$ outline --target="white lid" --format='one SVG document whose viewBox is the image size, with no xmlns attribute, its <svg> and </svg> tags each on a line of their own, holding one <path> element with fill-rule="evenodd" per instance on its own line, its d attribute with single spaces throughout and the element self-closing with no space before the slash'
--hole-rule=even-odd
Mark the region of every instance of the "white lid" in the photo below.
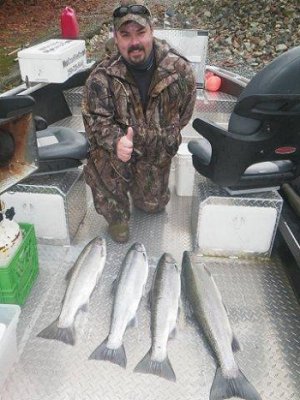
<svg viewBox="0 0 300 400">
<path fill-rule="evenodd" d="M 191 156 L 191 153 L 188 148 L 188 143 L 181 143 L 179 147 L 178 152 L 177 154 L 180 155 L 187 156 Z"/>
<path fill-rule="evenodd" d="M 18 58 L 34 58 L 41 57 L 44 59 L 50 59 L 63 58 L 67 53 L 75 51 L 78 49 L 85 49 L 85 40 L 78 40 L 56 39 L 50 39 L 50 40 L 43 42 L 31 47 L 25 49 L 18 52 Z"/>
</svg>

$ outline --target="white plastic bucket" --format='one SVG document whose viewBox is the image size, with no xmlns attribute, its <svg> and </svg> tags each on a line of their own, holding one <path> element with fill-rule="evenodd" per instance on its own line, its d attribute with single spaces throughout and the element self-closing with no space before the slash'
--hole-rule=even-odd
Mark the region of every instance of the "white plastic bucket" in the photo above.
<svg viewBox="0 0 300 400">
<path fill-rule="evenodd" d="M 193 190 L 195 171 L 192 162 L 192 156 L 188 149 L 188 143 L 182 143 L 179 147 L 176 157 L 177 157 L 176 164 L 176 172 L 175 176 L 176 188 L 176 192 L 178 196 L 193 196 Z"/>
</svg>

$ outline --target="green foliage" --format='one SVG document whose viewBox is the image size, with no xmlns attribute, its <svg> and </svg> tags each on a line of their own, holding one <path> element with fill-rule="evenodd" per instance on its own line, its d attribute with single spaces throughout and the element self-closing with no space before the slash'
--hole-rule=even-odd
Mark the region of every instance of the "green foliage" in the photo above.
<svg viewBox="0 0 300 400">
<path fill-rule="evenodd" d="M 7 74 L 10 70 L 14 63 L 14 59 L 15 55 L 9 56 L 7 56 L 6 51 L 5 49 L 1 48 L 0 49 L 0 77 L 1 77 Z"/>
</svg>

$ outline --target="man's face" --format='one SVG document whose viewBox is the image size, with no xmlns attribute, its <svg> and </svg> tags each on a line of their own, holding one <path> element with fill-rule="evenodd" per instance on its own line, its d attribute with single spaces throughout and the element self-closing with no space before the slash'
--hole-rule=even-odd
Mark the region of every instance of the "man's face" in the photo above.
<svg viewBox="0 0 300 400">
<path fill-rule="evenodd" d="M 133 21 L 123 24 L 115 34 L 115 41 L 120 53 L 126 61 L 132 64 L 139 64 L 144 62 L 149 56 L 152 50 L 153 46 L 153 33 L 152 28 L 148 24 L 144 27 Z"/>
</svg>

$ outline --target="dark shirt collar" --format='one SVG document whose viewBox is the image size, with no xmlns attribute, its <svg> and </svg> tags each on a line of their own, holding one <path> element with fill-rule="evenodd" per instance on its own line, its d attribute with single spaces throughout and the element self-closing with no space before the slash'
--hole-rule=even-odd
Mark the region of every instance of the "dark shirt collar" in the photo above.
<svg viewBox="0 0 300 400">
<path fill-rule="evenodd" d="M 139 64 L 132 64 L 127 61 L 122 57 L 122 59 L 126 66 L 131 70 L 141 71 L 145 71 L 150 70 L 154 63 L 155 53 L 154 55 L 154 50 L 153 48 L 148 58 L 143 62 Z"/>
</svg>

